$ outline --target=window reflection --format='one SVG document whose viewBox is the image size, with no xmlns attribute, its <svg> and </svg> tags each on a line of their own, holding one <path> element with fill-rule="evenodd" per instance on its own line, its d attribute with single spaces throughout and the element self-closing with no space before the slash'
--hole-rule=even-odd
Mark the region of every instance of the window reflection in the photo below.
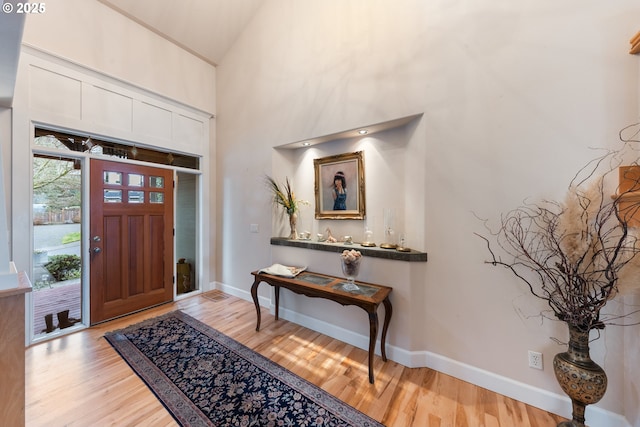
<svg viewBox="0 0 640 427">
<path fill-rule="evenodd" d="M 104 190 L 104 202 L 107 203 L 118 203 L 122 202 L 122 190 Z"/>
<path fill-rule="evenodd" d="M 128 174 L 128 185 L 134 187 L 142 187 L 144 184 L 144 175 L 138 174 Z"/>
<path fill-rule="evenodd" d="M 131 203 L 144 203 L 144 191 L 128 191 L 128 202 Z"/>
<path fill-rule="evenodd" d="M 121 185 L 122 183 L 122 174 L 121 172 L 109 171 L 105 171 L 104 174 L 104 183 L 112 185 Z"/>
</svg>

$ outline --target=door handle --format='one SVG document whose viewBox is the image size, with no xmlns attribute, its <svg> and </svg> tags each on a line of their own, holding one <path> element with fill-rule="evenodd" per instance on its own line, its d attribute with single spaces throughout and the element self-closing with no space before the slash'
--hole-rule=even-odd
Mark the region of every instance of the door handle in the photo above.
<svg viewBox="0 0 640 427">
<path fill-rule="evenodd" d="M 97 254 L 101 252 L 101 248 L 97 247 L 93 247 L 95 248 L 92 248 L 92 252 L 95 254 Z"/>
<path fill-rule="evenodd" d="M 94 242 L 100 242 L 101 240 L 101 238 L 100 237 L 96 235 L 97 236 L 95 236 L 92 238 Z"/>
</svg>

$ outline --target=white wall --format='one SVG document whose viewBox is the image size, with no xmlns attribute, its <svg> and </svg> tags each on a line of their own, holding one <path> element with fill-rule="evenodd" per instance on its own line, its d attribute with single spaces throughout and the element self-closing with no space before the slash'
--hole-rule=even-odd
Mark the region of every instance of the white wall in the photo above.
<svg viewBox="0 0 640 427">
<path fill-rule="evenodd" d="M 215 71 L 214 67 L 130 20 L 96 0 L 57 0 L 47 6 L 45 13 L 28 15 L 24 31 L 23 42 L 53 54 L 165 96 L 201 110 L 214 113 L 215 107 Z"/>
<path fill-rule="evenodd" d="M 526 198 L 561 198 L 574 172 L 595 155 L 590 147 L 616 147 L 618 131 L 638 118 L 638 58 L 627 54 L 629 38 L 638 30 L 636 19 L 640 6 L 633 0 L 607 4 L 595 0 L 556 2 L 494 0 L 482 2 L 467 0 L 455 2 L 430 0 L 322 1 L 275 0 L 267 2 L 217 69 L 218 112 L 217 169 L 219 211 L 216 279 L 225 286 L 246 294 L 251 284 L 249 272 L 273 262 L 275 250 L 270 246 L 272 208 L 260 175 L 267 173 L 281 177 L 296 170 L 272 147 L 422 112 L 424 116 L 407 142 L 404 206 L 415 203 L 415 230 L 430 257 L 425 269 L 411 276 L 411 287 L 422 288 L 421 313 L 410 314 L 422 327 L 406 332 L 395 329 L 388 339 L 399 346 L 416 343 L 409 351 L 423 354 L 433 366 L 444 360 L 451 372 L 487 386 L 492 375 L 522 385 L 502 391 L 516 395 L 527 385 L 561 395 L 550 365 L 554 354 L 565 349 L 548 338 L 568 339 L 565 326 L 557 322 L 541 321 L 537 314 L 545 307 L 505 271 L 485 265 L 486 247 L 473 233 L 484 231 L 479 216 L 495 224 L 501 213 L 519 205 Z M 587 412 L 588 420 L 612 412 L 637 423 L 636 400 L 629 396 L 640 384 L 637 372 L 623 357 L 626 341 L 640 336 L 637 329 L 608 328 L 593 345 L 592 356 L 607 369 L 611 383 L 603 401 Z M 568 417 L 571 411 L 568 401 L 548 400 L 538 391 L 529 401 Z M 545 371 L 527 368 L 527 349 L 544 352 Z M 316 261 L 314 268 L 336 273 L 338 268 L 329 261 Z M 374 190 L 387 195 L 395 190 L 383 183 Z M 260 223 L 260 234 L 248 233 L 250 223 Z M 309 255 L 285 255 L 305 260 Z"/>
</svg>

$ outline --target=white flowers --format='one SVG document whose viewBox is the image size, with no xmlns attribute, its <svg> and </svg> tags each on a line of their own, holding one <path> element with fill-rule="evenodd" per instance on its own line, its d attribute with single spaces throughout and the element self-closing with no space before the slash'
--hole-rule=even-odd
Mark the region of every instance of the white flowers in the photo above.
<svg viewBox="0 0 640 427">
<path fill-rule="evenodd" d="M 353 250 L 344 250 L 341 255 L 343 262 L 349 264 L 354 262 L 358 262 L 361 260 L 362 256 L 360 252 L 352 249 Z"/>
</svg>

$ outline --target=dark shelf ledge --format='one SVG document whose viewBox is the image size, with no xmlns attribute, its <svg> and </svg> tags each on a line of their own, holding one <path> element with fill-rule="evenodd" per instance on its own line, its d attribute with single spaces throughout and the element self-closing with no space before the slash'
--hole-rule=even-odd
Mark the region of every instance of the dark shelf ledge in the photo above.
<svg viewBox="0 0 640 427">
<path fill-rule="evenodd" d="M 377 247 L 362 247 L 359 243 L 345 244 L 340 242 L 334 243 L 317 242 L 309 240 L 292 240 L 287 238 L 277 237 L 271 237 L 271 245 L 295 247 L 307 249 L 331 252 L 341 252 L 346 249 L 354 249 L 360 251 L 363 256 L 394 260 L 413 262 L 427 262 L 427 253 L 413 250 L 409 252 L 401 252 L 394 249 L 385 249 Z"/>
</svg>

